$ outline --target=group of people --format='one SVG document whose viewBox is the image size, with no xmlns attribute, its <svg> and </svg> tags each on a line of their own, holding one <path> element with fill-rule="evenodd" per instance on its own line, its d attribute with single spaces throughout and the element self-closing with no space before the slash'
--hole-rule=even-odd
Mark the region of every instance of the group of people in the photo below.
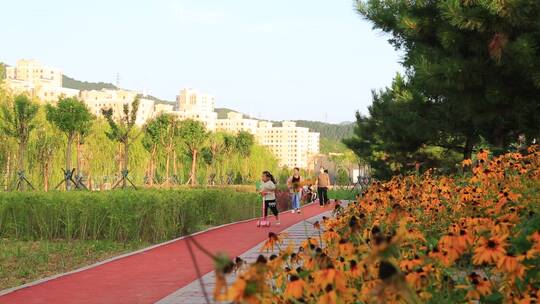
<svg viewBox="0 0 540 304">
<path fill-rule="evenodd" d="M 306 194 L 305 199 L 307 201 L 312 202 L 315 196 L 313 192 L 313 187 L 316 187 L 317 191 L 317 196 L 319 200 L 319 205 L 321 208 L 328 203 L 328 189 L 331 185 L 330 178 L 327 170 L 321 167 L 320 172 L 315 181 L 315 184 L 307 183 L 305 179 L 300 175 L 300 168 L 294 168 L 292 176 L 287 181 L 287 186 L 291 195 L 292 208 L 292 213 L 301 213 L 301 203 L 303 194 Z M 266 217 L 268 213 L 268 208 L 272 212 L 276 219 L 276 225 L 280 225 L 279 218 L 279 212 L 277 208 L 277 201 L 275 192 L 277 183 L 272 174 L 268 171 L 264 171 L 261 178 L 262 182 L 259 191 L 262 196 L 263 196 L 264 206 L 263 216 Z"/>
</svg>

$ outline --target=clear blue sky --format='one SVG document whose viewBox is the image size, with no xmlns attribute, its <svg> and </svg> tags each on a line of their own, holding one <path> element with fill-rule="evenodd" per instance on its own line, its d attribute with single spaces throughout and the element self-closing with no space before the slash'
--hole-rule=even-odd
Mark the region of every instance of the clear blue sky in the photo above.
<svg viewBox="0 0 540 304">
<path fill-rule="evenodd" d="M 387 86 L 399 68 L 400 55 L 386 42 L 389 37 L 371 29 L 371 25 L 355 12 L 352 0 L 142 0 L 121 1 L 117 0 L 47 0 L 18 0 L 2 2 L 2 17 L 0 21 L 0 35 L 3 41 L 0 51 L 0 61 L 13 65 L 19 57 L 40 59 L 46 65 L 61 68 L 65 74 L 80 80 L 115 82 L 115 74 L 120 72 L 120 85 L 125 88 L 142 90 L 164 99 L 173 100 L 181 87 L 192 87 L 216 96 L 216 106 L 232 108 L 252 115 L 275 120 L 294 119 L 325 120 L 325 112 L 329 122 L 353 121 L 356 109 L 365 114 L 371 101 L 371 90 Z"/>
</svg>

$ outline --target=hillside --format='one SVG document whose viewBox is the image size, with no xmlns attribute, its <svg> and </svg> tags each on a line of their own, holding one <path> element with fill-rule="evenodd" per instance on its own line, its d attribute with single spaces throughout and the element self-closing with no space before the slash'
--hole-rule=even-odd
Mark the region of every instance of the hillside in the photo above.
<svg viewBox="0 0 540 304">
<path fill-rule="evenodd" d="M 65 75 L 63 75 L 63 87 L 74 89 L 83 90 L 91 90 L 112 89 L 116 89 L 118 88 L 114 85 L 110 83 L 100 82 L 91 82 L 81 81 L 77 80 Z"/>
</svg>

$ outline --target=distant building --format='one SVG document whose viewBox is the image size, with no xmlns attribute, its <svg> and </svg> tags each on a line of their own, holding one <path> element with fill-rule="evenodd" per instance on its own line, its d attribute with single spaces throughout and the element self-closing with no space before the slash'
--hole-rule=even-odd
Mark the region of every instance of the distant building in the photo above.
<svg viewBox="0 0 540 304">
<path fill-rule="evenodd" d="M 173 112 L 174 108 L 174 105 L 172 104 L 165 104 L 159 103 L 154 105 L 154 115 L 156 116 L 163 113 L 168 113 Z"/>
<path fill-rule="evenodd" d="M 80 95 L 81 100 L 86 104 L 90 111 L 92 113 L 97 116 L 102 116 L 102 109 L 106 109 L 113 108 L 113 116 L 116 120 L 121 117 L 123 110 L 125 104 L 131 105 L 134 99 L 138 96 L 137 92 L 125 90 L 115 90 L 104 89 L 98 90 L 82 91 Z M 154 116 L 154 102 L 153 100 L 141 98 L 137 114 L 136 124 L 140 126 L 146 123 L 150 118 Z"/>
<path fill-rule="evenodd" d="M 41 101 L 48 103 L 54 103 L 61 97 L 77 97 L 79 94 L 79 90 L 71 89 L 62 87 L 62 83 L 63 75 L 61 70 L 46 67 L 36 60 L 30 60 L 22 59 L 17 62 L 15 67 L 6 67 L 6 88 L 15 94 L 20 94 L 25 93 L 32 97 L 37 98 Z"/>
<path fill-rule="evenodd" d="M 221 131 L 235 134 L 241 131 L 248 132 L 256 136 L 258 130 L 258 126 L 259 120 L 244 118 L 243 114 L 234 112 L 227 113 L 227 118 L 223 119 L 217 119 L 216 124 L 216 131 Z"/>
<path fill-rule="evenodd" d="M 284 121 L 281 127 L 275 127 L 271 122 L 260 122 L 256 138 L 260 144 L 269 148 L 278 159 L 280 166 L 308 168 L 308 162 L 310 156 L 319 152 L 319 146 L 318 141 L 319 133 L 309 132 L 309 128 L 297 127 L 295 122 Z"/>
<path fill-rule="evenodd" d="M 200 122 L 204 124 L 208 131 L 214 131 L 216 128 L 217 114 L 214 110 L 215 104 L 215 98 L 210 95 L 198 92 L 196 90 L 189 88 L 181 89 L 177 99 L 177 109 L 169 113 L 176 115 L 181 120 L 192 119 Z"/>
</svg>

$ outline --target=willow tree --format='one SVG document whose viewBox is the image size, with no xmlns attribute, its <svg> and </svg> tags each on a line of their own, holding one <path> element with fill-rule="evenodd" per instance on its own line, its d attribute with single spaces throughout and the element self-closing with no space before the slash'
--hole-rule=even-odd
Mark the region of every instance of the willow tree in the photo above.
<svg viewBox="0 0 540 304">
<path fill-rule="evenodd" d="M 148 122 L 144 129 L 144 133 L 142 141 L 143 147 L 150 153 L 150 157 L 149 161 L 146 175 L 148 184 L 151 186 L 153 185 L 155 181 L 157 156 L 159 147 L 162 145 L 164 135 L 165 135 L 167 127 L 169 123 L 169 114 L 161 114 Z"/>
<path fill-rule="evenodd" d="M 79 137 L 88 133 L 91 127 L 93 116 L 84 103 L 76 98 L 70 97 L 68 98 L 60 98 L 56 105 L 52 105 L 48 104 L 46 108 L 47 114 L 46 113 L 47 120 L 65 134 L 67 141 L 65 160 L 64 182 L 65 182 L 66 190 L 71 190 L 71 181 L 73 180 L 72 157 L 73 149 L 72 149 L 74 141 Z M 79 185 L 79 181 L 78 180 L 74 186 L 78 187 L 83 185 Z M 77 159 L 78 166 L 79 168 L 79 159 Z"/>
<path fill-rule="evenodd" d="M 39 106 L 31 101 L 26 95 L 17 95 L 12 102 L 3 103 L 0 107 L 1 114 L 0 125 L 0 129 L 6 136 L 14 138 L 18 144 L 18 173 L 19 179 L 17 183 L 17 188 L 24 191 L 25 185 L 24 181 L 31 187 L 33 188 L 26 179 L 25 174 L 25 153 L 31 133 L 37 126 L 36 120 L 36 116 L 38 112 Z"/>
<path fill-rule="evenodd" d="M 131 104 L 124 104 L 122 112 L 117 119 L 113 115 L 114 113 L 112 108 L 106 109 L 102 109 L 102 113 L 108 123 L 110 130 L 106 132 L 108 138 L 121 144 L 123 148 L 122 168 L 121 177 L 113 186 L 114 189 L 122 181 L 122 188 L 127 187 L 127 182 L 131 183 L 134 188 L 135 186 L 128 177 L 129 152 L 130 144 L 139 136 L 134 132 L 136 131 L 135 124 L 140 101 L 138 97 L 136 97 Z"/>
<path fill-rule="evenodd" d="M 56 153 L 60 148 L 63 142 L 61 135 L 56 132 L 52 132 L 44 128 L 38 131 L 34 143 L 36 155 L 39 160 L 40 168 L 42 179 L 43 187 L 44 191 L 48 191 L 50 187 L 49 181 L 51 176 L 54 157 Z"/>
<path fill-rule="evenodd" d="M 179 143 L 180 135 L 180 122 L 176 116 L 172 115 L 167 115 L 165 128 L 163 133 L 162 140 L 162 146 L 164 147 L 166 155 L 165 172 L 165 178 L 164 185 L 169 185 L 171 182 L 170 167 L 172 158 L 173 170 L 173 183 L 178 183 L 177 176 L 177 162 L 176 147 Z"/>
<path fill-rule="evenodd" d="M 242 168 L 243 174 L 242 178 L 242 182 L 244 182 L 245 175 L 249 175 L 247 168 L 247 162 L 251 153 L 252 148 L 255 143 L 254 135 L 245 131 L 241 131 L 236 135 L 235 142 L 235 149 L 241 159 Z"/>
<path fill-rule="evenodd" d="M 199 153 L 202 149 L 209 135 L 205 128 L 205 126 L 200 122 L 189 119 L 181 122 L 179 130 L 179 136 L 190 157 L 192 162 L 191 167 L 189 179 L 188 181 L 192 186 L 197 184 L 196 174 L 197 164 L 197 158 Z"/>
</svg>

